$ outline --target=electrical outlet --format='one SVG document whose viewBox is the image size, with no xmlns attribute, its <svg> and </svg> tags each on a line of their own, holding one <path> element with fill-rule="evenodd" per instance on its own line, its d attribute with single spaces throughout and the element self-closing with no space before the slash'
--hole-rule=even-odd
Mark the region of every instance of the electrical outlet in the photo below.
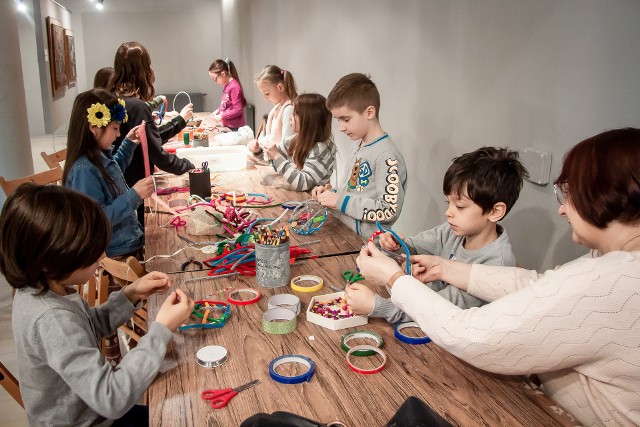
<svg viewBox="0 0 640 427">
<path fill-rule="evenodd" d="M 523 164 L 526 168 L 528 170 L 529 176 L 528 180 L 533 183 L 539 185 L 545 185 L 550 182 L 551 162 L 551 153 L 541 151 L 531 148 L 526 148 L 520 152 L 520 158 Z"/>
</svg>

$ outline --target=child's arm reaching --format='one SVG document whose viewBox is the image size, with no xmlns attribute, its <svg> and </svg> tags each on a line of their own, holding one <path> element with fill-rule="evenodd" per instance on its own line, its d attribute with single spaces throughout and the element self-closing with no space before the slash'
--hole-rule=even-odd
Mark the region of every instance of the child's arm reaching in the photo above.
<svg viewBox="0 0 640 427">
<path fill-rule="evenodd" d="M 307 191 L 327 180 L 333 170 L 334 164 L 334 157 L 330 145 L 319 141 L 311 150 L 307 156 L 302 169 L 298 169 L 294 163 L 285 157 L 286 149 L 286 145 L 282 143 L 272 147 L 267 150 L 267 154 L 273 161 L 273 168 L 282 175 L 291 186 L 294 191 Z"/>
<path fill-rule="evenodd" d="M 368 316 L 385 318 L 391 325 L 401 322 L 411 321 L 411 318 L 394 305 L 390 299 L 383 298 L 379 295 L 375 293 L 366 285 L 356 283 L 349 285 L 345 292 L 347 298 L 347 302 L 350 308 L 355 314 Z"/>
</svg>

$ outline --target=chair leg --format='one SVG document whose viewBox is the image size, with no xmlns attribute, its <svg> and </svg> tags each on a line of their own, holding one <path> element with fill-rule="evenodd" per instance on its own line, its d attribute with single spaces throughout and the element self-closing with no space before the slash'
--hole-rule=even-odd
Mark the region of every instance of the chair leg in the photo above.
<svg viewBox="0 0 640 427">
<path fill-rule="evenodd" d="M 14 399 L 20 406 L 24 408 L 24 406 L 19 387 L 19 384 L 17 380 L 5 366 L 0 362 L 0 383 Z"/>
</svg>

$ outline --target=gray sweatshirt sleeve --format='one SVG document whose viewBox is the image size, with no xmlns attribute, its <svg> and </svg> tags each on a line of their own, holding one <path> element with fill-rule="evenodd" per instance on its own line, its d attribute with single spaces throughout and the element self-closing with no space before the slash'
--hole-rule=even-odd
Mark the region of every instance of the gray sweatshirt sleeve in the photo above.
<svg viewBox="0 0 640 427">
<path fill-rule="evenodd" d="M 334 167 L 334 154 L 332 150 L 333 143 L 322 142 L 318 142 L 311 150 L 307 156 L 302 169 L 298 169 L 294 163 L 288 158 L 287 149 L 287 145 L 284 141 L 277 146 L 282 155 L 273 161 L 273 166 L 276 171 L 281 174 L 290 185 L 294 191 L 309 191 L 317 185 L 325 184 L 329 180 Z M 294 142 L 287 139 L 288 143 Z"/>
<path fill-rule="evenodd" d="M 374 308 L 369 315 L 371 317 L 385 318 L 387 322 L 393 325 L 397 323 L 411 321 L 412 319 L 405 313 L 392 303 L 391 299 L 384 298 L 376 294 Z"/>
<path fill-rule="evenodd" d="M 104 304 L 91 308 L 83 301 L 87 314 L 91 320 L 99 339 L 113 334 L 116 329 L 128 320 L 136 309 L 126 296 L 123 290 L 112 293 Z"/>
<path fill-rule="evenodd" d="M 82 325 L 83 317 L 66 315 L 59 310 L 51 309 L 35 322 L 33 333 L 36 340 L 40 342 L 40 358 L 63 379 L 73 392 L 91 408 L 105 418 L 116 419 L 124 415 L 143 394 L 155 377 L 166 352 L 166 348 L 172 337 L 171 331 L 162 324 L 152 323 L 147 334 L 143 337 L 136 347 L 126 355 L 115 370 L 106 362 L 95 342 L 95 338 L 86 332 L 86 325 Z"/>
</svg>

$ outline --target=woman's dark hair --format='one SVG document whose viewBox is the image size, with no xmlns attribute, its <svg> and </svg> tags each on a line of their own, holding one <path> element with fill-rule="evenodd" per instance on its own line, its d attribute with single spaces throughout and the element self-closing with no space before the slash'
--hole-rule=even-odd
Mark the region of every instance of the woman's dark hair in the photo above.
<svg viewBox="0 0 640 427">
<path fill-rule="evenodd" d="M 455 194 L 459 196 L 465 191 L 470 200 L 482 208 L 483 214 L 489 213 L 494 207 L 496 203 L 503 202 L 506 206 L 505 217 L 516 202 L 523 185 L 523 179 L 529 176 L 527 170 L 520 162 L 518 153 L 505 148 L 483 147 L 472 152 L 464 154 L 454 159 L 447 171 L 443 180 L 443 191 L 445 195 Z"/>
<path fill-rule="evenodd" d="M 137 42 L 126 42 L 119 47 L 116 53 L 114 61 L 114 75 L 109 85 L 109 90 L 114 92 L 121 96 L 137 97 L 145 101 L 150 101 L 153 97 L 155 93 L 153 85 L 155 78 L 151 65 L 150 55 L 144 46 Z"/>
<path fill-rule="evenodd" d="M 96 72 L 94 79 L 93 88 L 108 89 L 110 81 L 114 74 L 114 70 L 113 67 L 103 67 Z"/>
<path fill-rule="evenodd" d="M 210 65 L 209 70 L 210 72 L 215 73 L 219 75 L 221 72 L 225 72 L 230 76 L 237 81 L 242 90 L 242 85 L 240 81 L 238 73 L 233 61 L 226 59 L 227 60 L 217 59 Z M 244 91 L 241 92 L 242 100 L 242 105 L 246 107 L 247 103 L 244 95 Z"/>
<path fill-rule="evenodd" d="M 626 224 L 634 224 L 640 221 L 640 129 L 632 128 L 622 128 L 601 133 L 579 143 L 569 150 L 565 156 L 560 174 L 555 182 L 581 217 L 590 224 L 601 229 L 606 228 L 610 222 L 615 221 Z"/>
<path fill-rule="evenodd" d="M 101 150 L 94 136 L 91 132 L 87 116 L 87 110 L 92 104 L 99 103 L 103 104 L 110 108 L 119 101 L 116 95 L 104 89 L 92 89 L 78 95 L 75 100 L 73 105 L 68 129 L 67 144 L 67 156 L 65 162 L 62 183 L 66 183 L 71 169 L 74 164 L 81 156 L 85 155 L 90 162 L 96 167 L 112 193 L 115 196 L 117 192 L 116 184 L 100 161 L 102 154 Z"/>
<path fill-rule="evenodd" d="M 65 280 L 76 270 L 89 267 L 99 259 L 107 247 L 111 237 L 111 226 L 102 208 L 89 197 L 61 186 L 51 185 L 44 186 L 31 183 L 21 185 L 5 202 L 0 218 L 0 272 L 4 275 L 11 286 L 18 289 L 26 287 L 37 289 L 39 294 L 46 293 L 49 288 L 47 280 Z"/>
<path fill-rule="evenodd" d="M 295 143 L 290 145 L 288 151 L 289 158 L 293 159 L 296 166 L 301 170 L 309 153 L 318 141 L 332 143 L 331 122 L 332 118 L 331 113 L 326 106 L 326 100 L 323 95 L 313 93 L 299 95 L 293 102 L 294 110 L 294 114 L 299 117 L 299 131 L 295 139 Z"/>
</svg>

